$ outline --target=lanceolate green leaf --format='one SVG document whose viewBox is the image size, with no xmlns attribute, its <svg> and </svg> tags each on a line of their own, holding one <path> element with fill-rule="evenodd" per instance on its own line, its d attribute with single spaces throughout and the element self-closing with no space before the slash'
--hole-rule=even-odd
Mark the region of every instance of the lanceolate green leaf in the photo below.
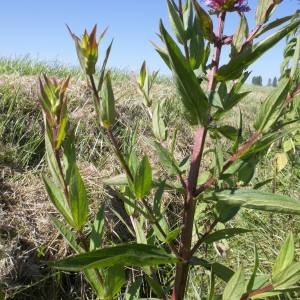
<svg viewBox="0 0 300 300">
<path fill-rule="evenodd" d="M 269 284 L 270 279 L 270 275 L 262 274 L 258 275 L 257 275 L 254 280 L 253 286 L 251 290 L 255 290 L 260 288 L 267 284 L 268 282 Z"/>
<path fill-rule="evenodd" d="M 259 259 L 256 244 L 255 247 L 255 261 L 253 270 L 250 278 L 247 285 L 247 291 L 249 291 L 253 290 L 254 285 L 256 276 L 259 263 Z"/>
<path fill-rule="evenodd" d="M 205 94 L 201 88 L 197 79 L 189 63 L 186 59 L 182 54 L 179 48 L 171 37 L 166 30 L 161 21 L 160 26 L 161 34 L 166 46 L 172 69 L 176 85 L 181 97 L 183 103 L 187 112 L 190 123 L 194 125 L 198 124 L 205 125 L 208 120 L 208 102 L 207 98 Z"/>
<path fill-rule="evenodd" d="M 213 43 L 214 40 L 213 25 L 212 21 L 210 17 L 204 9 L 200 6 L 196 0 L 192 0 L 193 4 L 194 5 L 198 21 L 200 24 L 201 29 L 206 39 Z"/>
<path fill-rule="evenodd" d="M 251 74 L 248 72 L 244 72 L 244 73 L 241 77 L 233 86 L 230 91 L 224 99 L 223 102 L 224 109 L 220 109 L 215 113 L 214 118 L 218 119 L 224 115 L 225 113 L 230 111 L 230 109 L 236 105 L 250 93 L 250 91 L 243 92 L 239 92 L 242 86 L 249 76 Z"/>
<path fill-rule="evenodd" d="M 139 295 L 140 287 L 142 284 L 143 283 L 142 278 L 138 278 L 133 282 L 132 282 L 130 286 L 126 291 L 124 300 L 137 300 L 139 299 Z"/>
<path fill-rule="evenodd" d="M 62 189 L 64 186 L 64 181 L 61 174 L 56 158 L 51 142 L 47 133 L 46 131 L 45 137 L 46 157 L 47 163 L 51 174 L 55 183 L 55 184 L 59 184 Z"/>
<path fill-rule="evenodd" d="M 241 158 L 245 158 L 250 156 L 252 154 L 257 153 L 265 149 L 266 149 L 274 142 L 281 139 L 281 138 L 286 136 L 290 133 L 295 132 L 299 126 L 287 125 L 285 125 L 285 126 L 279 129 L 277 129 L 273 132 L 264 135 L 256 142 L 242 155 L 241 154 Z"/>
<path fill-rule="evenodd" d="M 205 59 L 206 61 L 205 44 L 204 39 L 202 35 L 203 34 L 199 34 L 199 26 L 197 22 L 195 22 L 194 25 L 191 30 L 191 35 L 189 43 L 189 60 L 191 68 L 194 70 L 202 66 L 202 70 L 205 63 L 206 65 Z"/>
<path fill-rule="evenodd" d="M 153 132 L 155 136 L 159 141 L 163 141 L 166 139 L 167 135 L 166 132 L 167 134 L 165 123 L 162 117 L 161 108 L 162 108 L 162 104 L 161 102 L 157 102 L 154 108 L 152 120 L 152 124 Z"/>
<path fill-rule="evenodd" d="M 106 269 L 102 272 L 104 276 L 104 299 L 113 299 L 117 298 L 115 296 L 120 293 L 122 287 L 126 280 L 125 275 L 125 271 L 122 265 L 115 265 Z"/>
<path fill-rule="evenodd" d="M 143 227 L 144 223 L 143 218 L 139 218 L 142 220 L 136 219 L 134 219 L 134 221 L 132 223 L 135 233 L 137 243 L 140 244 L 147 244 L 147 238 Z"/>
<path fill-rule="evenodd" d="M 290 288 L 297 283 L 300 279 L 300 262 L 294 262 L 287 267 L 282 271 L 272 278 L 272 282 L 274 289 L 278 290 L 282 290 Z"/>
<path fill-rule="evenodd" d="M 215 276 L 213 272 L 211 272 L 210 277 L 209 295 L 207 299 L 208 300 L 215 300 Z"/>
<path fill-rule="evenodd" d="M 67 116 L 65 115 L 61 118 L 60 123 L 60 125 L 57 136 L 56 141 L 56 149 L 60 148 L 61 145 L 66 135 L 66 130 L 68 122 Z M 65 112 L 64 112 L 65 114 L 67 113 Z"/>
<path fill-rule="evenodd" d="M 83 248 L 77 243 L 76 238 L 72 231 L 71 231 L 61 222 L 55 217 L 54 216 L 50 216 L 50 218 L 53 223 L 58 230 L 63 236 L 69 244 L 73 250 L 77 253 L 83 253 L 85 252 Z M 96 270 L 92 269 L 87 269 L 89 270 L 84 270 L 84 273 L 88 282 L 92 286 L 98 297 L 102 298 L 104 292 L 103 288 L 99 283 L 99 275 Z"/>
<path fill-rule="evenodd" d="M 217 202 L 216 206 L 215 207 L 214 212 L 216 216 L 217 221 L 222 223 L 224 224 L 234 218 L 234 217 L 238 212 L 240 208 L 239 206 L 233 207 L 229 205 L 224 202 Z"/>
<path fill-rule="evenodd" d="M 84 270 L 83 272 L 88 282 L 93 288 L 98 298 L 103 299 L 104 291 L 104 287 L 100 284 L 99 283 L 99 271 L 94 269 L 86 269 L 88 270 Z"/>
<path fill-rule="evenodd" d="M 62 190 L 55 185 L 51 180 L 45 177 L 43 177 L 44 184 L 48 195 L 50 199 L 58 211 L 62 214 L 69 225 L 74 226 L 74 223 L 68 203 Z"/>
<path fill-rule="evenodd" d="M 167 50 L 161 47 L 160 46 L 153 42 L 151 42 L 157 52 L 171 71 L 172 67 L 171 69 L 171 63 L 168 55 Z"/>
<path fill-rule="evenodd" d="M 80 40 L 75 34 L 74 35 L 67 24 L 67 27 L 72 38 L 73 38 L 75 45 L 78 58 L 78 59 L 83 70 L 85 70 L 85 64 L 84 57 L 83 57 L 80 45 Z"/>
<path fill-rule="evenodd" d="M 282 108 L 284 104 L 284 101 L 289 91 L 290 87 L 290 79 L 282 79 L 279 84 L 275 91 L 271 93 L 267 99 L 263 103 L 257 115 L 256 120 L 254 126 L 259 132 L 267 132 L 274 123 L 275 123 L 279 116 Z"/>
<path fill-rule="evenodd" d="M 163 230 L 163 232 L 167 234 L 168 236 L 169 228 L 168 224 L 164 216 L 160 216 L 158 219 L 158 222 L 160 226 Z M 154 233 L 158 239 L 159 240 L 163 242 L 166 242 L 166 238 L 158 228 L 157 225 L 153 224 L 152 227 L 154 231 Z"/>
<path fill-rule="evenodd" d="M 126 245 L 122 245 L 100 249 L 95 251 L 77 255 L 72 257 L 49 264 L 56 268 L 68 271 L 79 271 L 90 268 L 103 268 L 115 265 L 117 264 L 125 266 L 137 266 L 135 267 L 152 266 L 162 264 L 169 264 L 176 263 L 177 259 L 172 255 L 168 254 L 163 250 L 150 245 L 138 244 L 130 244 Z"/>
<path fill-rule="evenodd" d="M 146 274 L 145 273 L 146 280 L 150 287 L 160 300 L 161 299 L 165 299 L 166 297 L 165 292 L 161 284 L 157 278 L 155 278 L 155 279 L 150 276 L 149 276 Z"/>
<path fill-rule="evenodd" d="M 239 53 L 242 48 L 243 44 L 245 40 L 248 35 L 248 25 L 247 20 L 244 14 L 243 13 L 240 17 L 240 22 L 238 27 L 236 31 L 233 36 L 232 44 L 232 48 L 231 55 L 233 57 L 238 53 Z"/>
<path fill-rule="evenodd" d="M 144 61 L 140 69 L 139 77 L 138 77 L 137 81 L 139 85 L 140 88 L 142 89 L 144 86 L 147 73 L 146 62 L 147 61 Z"/>
<path fill-rule="evenodd" d="M 272 273 L 272 278 L 273 278 L 289 266 L 293 262 L 294 258 L 294 252 L 295 250 L 294 245 L 294 241 L 292 233 L 289 233 L 289 234 L 285 241 L 273 266 Z"/>
<path fill-rule="evenodd" d="M 245 160 L 239 159 L 235 161 L 222 173 L 223 176 L 224 174 L 226 178 L 227 175 L 231 175 L 235 173 L 239 170 L 245 165 L 247 164 L 247 161 Z"/>
<path fill-rule="evenodd" d="M 264 33 L 283 24 L 284 23 L 288 22 L 293 16 L 294 15 L 290 15 L 288 16 L 274 20 L 274 21 L 268 23 L 261 28 L 255 36 L 256 38 L 263 34 Z"/>
<path fill-rule="evenodd" d="M 152 186 L 152 172 L 150 164 L 147 156 L 145 156 L 140 163 L 136 172 L 134 179 L 134 187 L 135 195 L 137 199 L 141 199 L 148 195 Z"/>
<path fill-rule="evenodd" d="M 92 251 L 100 248 L 102 244 L 102 239 L 104 232 L 104 225 L 105 221 L 104 214 L 104 205 L 102 205 L 99 210 L 96 216 L 95 217 L 94 224 L 93 222 L 90 238 L 90 251 Z"/>
<path fill-rule="evenodd" d="M 217 131 L 227 138 L 233 141 L 235 141 L 237 137 L 238 133 L 238 131 L 237 129 L 233 127 L 228 125 L 226 125 L 216 128 Z"/>
<path fill-rule="evenodd" d="M 186 37 L 189 38 L 190 38 L 191 30 L 193 26 L 194 16 L 193 12 L 193 8 L 192 1 L 190 0 L 186 0 L 183 7 L 183 22 L 184 28 L 186 32 Z"/>
<path fill-rule="evenodd" d="M 251 231 L 252 230 L 241 228 L 226 228 L 228 229 L 224 229 L 216 231 L 208 235 L 204 240 L 204 242 L 208 244 L 217 241 L 230 238 L 240 234 L 246 233 Z"/>
<path fill-rule="evenodd" d="M 300 24 L 300 20 L 296 20 L 294 21 L 253 46 L 253 50 L 246 49 L 238 55 L 227 64 L 221 67 L 218 71 L 216 75 L 216 79 L 220 81 L 232 80 L 239 78 L 244 70 L 255 61 L 268 50 L 276 44 L 290 32 L 296 28 Z"/>
<path fill-rule="evenodd" d="M 256 16 L 256 24 L 259 25 L 260 25 L 266 22 L 274 9 L 280 2 L 281 1 L 267 0 L 259 0 L 257 5 Z"/>
<path fill-rule="evenodd" d="M 70 183 L 70 179 L 72 172 L 73 167 L 76 165 L 76 161 L 75 146 L 74 142 L 75 140 L 75 136 L 72 134 L 68 134 L 67 138 L 64 140 L 63 147 L 63 163 L 65 172 L 65 180 L 67 185 L 71 184 Z"/>
<path fill-rule="evenodd" d="M 162 165 L 169 175 L 173 175 L 180 174 L 181 172 L 177 163 L 174 158 L 172 154 L 159 143 L 158 142 L 154 142 L 153 144 L 160 160 L 161 165 Z"/>
<path fill-rule="evenodd" d="M 107 64 L 110 53 L 112 47 L 113 41 L 111 41 L 111 42 L 106 50 L 104 61 L 103 60 L 102 66 L 100 71 L 100 75 L 99 79 L 98 86 L 97 90 L 100 91 L 101 91 L 104 79 L 106 66 Z"/>
<path fill-rule="evenodd" d="M 128 185 L 128 180 L 126 175 L 125 173 L 123 174 L 119 174 L 103 180 L 103 183 L 109 185 L 118 185 L 116 186 L 124 185 Z"/>
<path fill-rule="evenodd" d="M 292 66 L 290 74 L 291 78 L 295 78 L 294 77 L 297 72 L 297 69 L 299 73 L 299 68 L 300 52 L 300 37 L 298 34 L 297 39 L 297 41 L 294 52 Z"/>
<path fill-rule="evenodd" d="M 248 184 L 250 182 L 254 175 L 256 167 L 257 161 L 257 157 L 256 159 L 255 155 L 253 155 L 249 157 L 241 167 L 238 172 L 238 179 L 244 183 L 244 184 Z"/>
<path fill-rule="evenodd" d="M 70 179 L 70 203 L 72 215 L 76 228 L 79 229 L 86 223 L 88 216 L 88 203 L 86 190 L 82 179 L 77 166 L 75 165 L 72 169 L 72 171 Z"/>
<path fill-rule="evenodd" d="M 62 235 L 66 240 L 73 250 L 77 253 L 84 253 L 84 249 L 77 243 L 76 238 L 76 237 L 71 230 L 66 227 L 59 219 L 55 217 L 50 215 L 49 217 L 50 219 L 57 229 Z"/>
<path fill-rule="evenodd" d="M 216 262 L 212 263 L 204 259 L 201 259 L 193 256 L 190 262 L 191 265 L 200 265 L 209 271 L 213 272 L 213 273 L 221 279 L 226 282 L 228 282 L 233 275 L 234 273 L 230 268 L 226 267 L 226 266 Z"/>
<path fill-rule="evenodd" d="M 180 227 L 178 227 L 168 233 L 166 237 L 166 241 L 169 242 L 175 240 L 180 233 L 182 228 Z"/>
<path fill-rule="evenodd" d="M 100 120 L 101 126 L 105 127 L 103 128 L 108 128 L 112 126 L 114 122 L 115 118 L 115 102 L 114 95 L 111 82 L 110 73 L 111 72 L 107 72 L 104 78 L 103 85 L 101 91 L 100 113 Z"/>
<path fill-rule="evenodd" d="M 241 207 L 259 210 L 265 211 L 269 211 L 281 213 L 292 214 L 300 215 L 300 201 L 291 198 L 287 196 L 254 190 L 241 189 L 239 190 L 227 190 L 217 193 L 213 193 L 209 196 L 204 199 L 209 200 L 213 200 L 226 203 L 227 204 L 236 207 Z"/>
<path fill-rule="evenodd" d="M 167 0 L 169 17 L 169 20 L 173 30 L 177 38 L 180 43 L 184 43 L 186 39 L 185 36 L 185 32 L 183 23 L 177 11 L 172 2 L 173 1 Z"/>
<path fill-rule="evenodd" d="M 227 284 L 225 288 L 223 293 L 222 300 L 240 300 L 242 295 L 243 295 L 246 290 L 245 281 L 244 271 L 242 266 L 241 265 L 231 278 Z"/>
</svg>

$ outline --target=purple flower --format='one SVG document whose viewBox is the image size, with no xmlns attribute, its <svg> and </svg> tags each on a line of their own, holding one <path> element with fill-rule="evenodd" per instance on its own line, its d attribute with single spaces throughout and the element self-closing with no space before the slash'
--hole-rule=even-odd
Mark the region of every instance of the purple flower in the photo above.
<svg viewBox="0 0 300 300">
<path fill-rule="evenodd" d="M 206 4 L 216 12 L 229 11 L 246 12 L 250 10 L 247 0 L 204 0 Z"/>
</svg>

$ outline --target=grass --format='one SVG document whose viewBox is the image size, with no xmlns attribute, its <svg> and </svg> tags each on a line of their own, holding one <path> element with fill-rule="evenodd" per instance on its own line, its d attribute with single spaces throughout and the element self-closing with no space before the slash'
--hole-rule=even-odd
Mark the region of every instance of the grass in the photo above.
<svg viewBox="0 0 300 300">
<path fill-rule="evenodd" d="M 104 189 L 101 182 L 105 178 L 117 173 L 119 168 L 118 164 L 97 128 L 91 96 L 85 81 L 78 68 L 72 68 L 60 65 L 33 61 L 29 57 L 12 60 L 7 58 L 0 59 L 0 195 L 0 254 L 3 258 L 0 262 L 0 288 L 8 299 L 94 299 L 86 284 L 80 289 L 83 282 L 81 275 L 73 275 L 50 271 L 41 261 L 64 257 L 70 253 L 70 249 L 48 221 L 48 213 L 55 212 L 45 194 L 40 176 L 44 169 L 43 123 L 37 99 L 37 77 L 43 73 L 60 78 L 72 75 L 69 93 L 71 126 L 74 130 L 81 171 L 88 188 L 92 204 L 91 214 L 95 213 L 100 202 L 107 202 L 107 217 L 109 221 L 108 239 L 122 239 L 124 229 L 113 213 L 110 193 Z M 212 245 L 207 250 L 207 256 L 232 267 L 243 264 L 249 273 L 254 263 L 254 244 L 258 247 L 260 258 L 259 273 L 268 272 L 288 231 L 293 231 L 295 235 L 297 254 L 299 256 L 300 238 L 300 217 L 272 215 L 244 209 L 229 226 L 235 226 L 252 229 L 251 233 L 233 238 L 223 243 L 226 255 L 221 258 Z M 139 153 L 148 152 L 154 166 L 157 161 L 153 152 L 149 146 L 151 135 L 151 126 L 147 111 L 141 104 L 141 96 L 137 91 L 134 74 L 113 69 L 112 78 L 117 101 L 118 121 L 113 130 L 122 140 L 127 138 L 128 129 L 137 126 L 138 134 Z M 177 116 L 183 112 L 170 79 L 161 77 L 153 88 L 156 99 L 167 101 L 164 109 L 170 138 L 178 128 L 178 138 L 175 150 L 175 157 L 180 160 L 190 153 L 189 145 L 192 138 L 189 127 Z M 244 134 L 248 135 L 253 129 L 250 125 L 256 113 L 258 105 L 272 88 L 248 86 L 245 88 L 252 91 L 232 114 L 226 117 L 225 123 L 236 126 L 238 122 L 236 116 L 240 109 L 243 114 Z M 289 165 L 276 176 L 276 188 L 280 193 L 289 194 L 296 198 L 300 197 L 300 177 L 299 162 L 294 154 Z M 201 298 L 207 285 L 207 275 L 195 267 L 192 271 L 190 291 Z M 268 152 L 256 171 L 253 183 L 272 176 L 270 165 L 274 158 L 274 151 Z M 174 195 L 170 194 L 167 199 L 169 220 L 175 224 L 181 208 L 180 203 L 173 201 Z M 270 191 L 273 187 L 272 182 L 264 188 Z M 207 156 L 206 167 L 209 167 L 211 158 Z M 162 172 L 158 166 L 157 173 Z M 49 295 L 45 290 L 54 293 Z"/>
<path fill-rule="evenodd" d="M 82 76 L 79 67 L 71 67 L 65 66 L 56 62 L 39 61 L 31 59 L 29 55 L 24 57 L 15 58 L 5 57 L 0 58 L 0 74 L 17 74 L 22 76 L 26 76 L 40 75 L 46 72 L 49 76 L 66 77 L 69 75 L 76 76 Z"/>
</svg>

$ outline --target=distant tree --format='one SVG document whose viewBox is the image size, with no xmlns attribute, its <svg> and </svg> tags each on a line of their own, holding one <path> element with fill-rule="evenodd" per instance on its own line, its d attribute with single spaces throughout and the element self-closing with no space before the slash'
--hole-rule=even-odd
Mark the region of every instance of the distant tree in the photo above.
<svg viewBox="0 0 300 300">
<path fill-rule="evenodd" d="M 258 76 L 258 85 L 261 86 L 262 86 L 262 76 Z"/>
<path fill-rule="evenodd" d="M 270 77 L 268 80 L 268 82 L 267 86 L 272 86 L 272 81 Z"/>
<path fill-rule="evenodd" d="M 252 79 L 252 83 L 253 85 L 257 85 L 262 86 L 262 77 L 260 76 L 254 76 Z"/>
<path fill-rule="evenodd" d="M 278 78 L 274 77 L 272 84 L 273 87 L 277 87 L 277 79 Z"/>
</svg>

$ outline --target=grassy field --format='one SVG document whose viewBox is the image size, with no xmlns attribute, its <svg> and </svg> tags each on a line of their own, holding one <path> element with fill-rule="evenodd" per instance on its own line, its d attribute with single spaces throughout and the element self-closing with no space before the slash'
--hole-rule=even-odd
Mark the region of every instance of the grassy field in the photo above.
<svg viewBox="0 0 300 300">
<path fill-rule="evenodd" d="M 91 205 L 90 215 L 94 215 L 100 202 L 106 204 L 106 217 L 108 222 L 107 239 L 126 240 L 126 235 L 114 212 L 118 204 L 103 184 L 103 179 L 118 173 L 119 166 L 97 128 L 91 96 L 86 81 L 79 69 L 66 67 L 56 64 L 48 65 L 43 62 L 34 62 L 27 58 L 15 60 L 0 59 L 0 261 L 0 300 L 2 292 L 4 299 L 95 299 L 81 275 L 68 274 L 51 270 L 45 265 L 45 261 L 64 257 L 71 253 L 70 248 L 50 223 L 48 215 L 55 212 L 46 196 L 40 175 L 47 172 L 44 161 L 43 123 L 38 101 L 37 77 L 43 73 L 60 79 L 71 74 L 71 83 L 69 91 L 71 123 L 75 130 L 77 153 L 82 174 L 88 188 Z M 300 255 L 300 217 L 276 215 L 243 209 L 229 226 L 236 224 L 240 227 L 253 230 L 248 234 L 239 236 L 226 241 L 221 245 L 225 250 L 221 257 L 214 247 L 207 248 L 207 257 L 213 257 L 232 268 L 242 263 L 249 272 L 253 266 L 254 255 L 253 250 L 256 244 L 260 258 L 259 273 L 268 272 L 288 231 L 294 231 L 297 255 Z M 147 111 L 142 105 L 141 95 L 137 92 L 136 75 L 126 71 L 112 70 L 113 87 L 117 100 L 118 121 L 114 129 L 126 148 L 126 138 L 131 129 L 137 127 L 138 135 L 139 153 L 146 152 L 155 166 L 156 159 L 149 146 L 151 135 L 151 125 Z M 178 117 L 182 111 L 172 83 L 168 78 L 160 77 L 154 87 L 155 100 L 165 100 L 166 104 L 164 108 L 170 136 L 178 129 L 178 141 L 175 151 L 175 157 L 179 160 L 190 154 L 191 129 Z M 251 183 L 253 185 L 265 179 L 272 178 L 270 183 L 263 188 L 271 192 L 276 186 L 276 191 L 300 199 L 300 162 L 296 155 L 292 156 L 288 164 L 275 178 L 273 172 L 274 156 L 276 152 L 275 146 L 266 155 L 264 160 L 257 168 Z M 239 106 L 244 118 L 244 135 L 254 130 L 250 125 L 256 113 L 257 107 L 272 88 L 247 86 L 251 92 Z M 201 299 L 202 291 L 206 290 L 207 278 L 202 270 L 193 268 L 190 283 L 190 290 Z M 181 203 L 173 203 L 168 208 L 169 216 L 175 216 L 180 213 Z M 238 110 L 227 117 L 226 124 L 236 125 L 238 121 L 235 117 Z M 155 173 L 160 175 L 161 169 L 157 167 Z M 208 156 L 205 164 L 209 165 L 210 161 Z M 173 199 L 170 192 L 169 199 L 170 204 Z M 198 217 L 201 221 L 201 212 Z"/>
</svg>

